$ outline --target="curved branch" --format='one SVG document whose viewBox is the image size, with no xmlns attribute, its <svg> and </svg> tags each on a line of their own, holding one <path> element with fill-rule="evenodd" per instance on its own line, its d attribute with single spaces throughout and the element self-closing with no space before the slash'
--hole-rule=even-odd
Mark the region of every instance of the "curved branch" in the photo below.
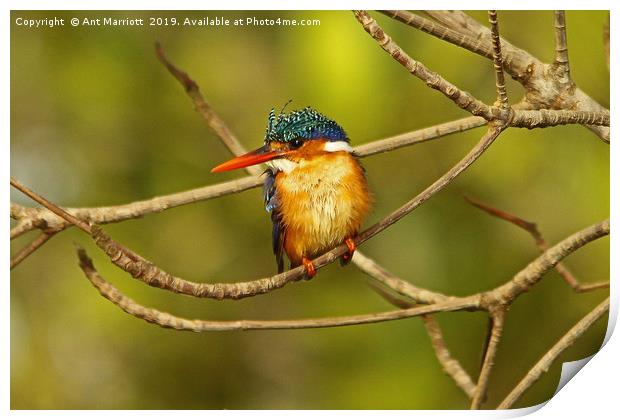
<svg viewBox="0 0 620 420">
<path fill-rule="evenodd" d="M 518 296 L 526 292 L 539 282 L 543 275 L 553 268 L 566 257 L 586 244 L 609 234 L 610 230 L 610 225 L 609 218 L 603 221 L 575 233 L 547 250 L 517 274 L 508 282 L 483 295 L 484 306 L 503 305 L 508 304 L 515 300 Z"/>
<path fill-rule="evenodd" d="M 448 302 L 406 309 L 389 311 L 372 314 L 323 318 L 291 320 L 238 320 L 234 321 L 192 320 L 182 318 L 151 308 L 144 307 L 126 296 L 103 278 L 95 269 L 92 262 L 83 249 L 79 249 L 78 254 L 81 267 L 84 273 L 101 295 L 129 314 L 146 321 L 167 328 L 199 332 L 210 331 L 259 330 L 321 328 L 375 323 L 408 318 L 440 312 L 451 312 L 474 308 L 476 304 L 474 299 L 460 299 Z"/>
<path fill-rule="evenodd" d="M 519 383 L 499 405 L 497 409 L 510 409 L 522 395 L 528 389 L 547 371 L 562 353 L 569 347 L 575 343 L 575 341 L 609 310 L 610 299 L 607 298 L 576 324 L 535 364 Z"/>
<path fill-rule="evenodd" d="M 538 229 L 536 223 L 527 221 L 517 216 L 490 206 L 479 201 L 475 200 L 470 197 L 464 197 L 469 203 L 493 216 L 509 222 L 521 228 L 526 231 L 532 236 L 537 247 L 542 252 L 548 251 L 549 247 L 546 241 Z M 559 262 L 555 266 L 556 271 L 575 292 L 580 293 L 609 287 L 609 282 L 600 282 L 583 285 L 579 282 L 567 267 L 563 263 Z"/>
</svg>

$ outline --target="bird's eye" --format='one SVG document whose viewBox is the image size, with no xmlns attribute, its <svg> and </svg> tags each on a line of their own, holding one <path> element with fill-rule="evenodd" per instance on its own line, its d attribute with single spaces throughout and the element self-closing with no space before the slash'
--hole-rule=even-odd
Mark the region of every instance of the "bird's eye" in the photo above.
<svg viewBox="0 0 620 420">
<path fill-rule="evenodd" d="M 293 139 L 290 143 L 290 146 L 295 149 L 296 149 L 302 146 L 304 142 L 301 138 L 295 138 L 297 139 Z"/>
</svg>

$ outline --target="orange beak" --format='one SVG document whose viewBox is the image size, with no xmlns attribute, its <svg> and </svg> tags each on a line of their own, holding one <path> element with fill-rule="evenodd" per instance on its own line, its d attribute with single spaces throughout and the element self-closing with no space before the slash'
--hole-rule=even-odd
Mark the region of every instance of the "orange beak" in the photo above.
<svg viewBox="0 0 620 420">
<path fill-rule="evenodd" d="M 269 144 L 258 149 L 240 156 L 236 157 L 217 166 L 210 171 L 214 173 L 227 171 L 246 167 L 266 162 L 276 158 L 282 157 L 288 153 L 287 151 L 274 151 L 269 148 Z"/>
</svg>

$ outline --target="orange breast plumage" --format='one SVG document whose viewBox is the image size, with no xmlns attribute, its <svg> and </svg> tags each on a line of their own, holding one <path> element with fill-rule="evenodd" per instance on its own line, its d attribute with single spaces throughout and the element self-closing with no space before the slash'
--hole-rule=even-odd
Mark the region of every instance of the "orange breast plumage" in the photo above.
<svg viewBox="0 0 620 420">
<path fill-rule="evenodd" d="M 340 244 L 346 239 L 356 235 L 364 218 L 370 210 L 371 201 L 364 171 L 357 159 L 346 151 L 321 154 L 309 159 L 300 160 L 293 171 L 285 172 L 277 172 L 275 180 L 276 192 L 280 206 L 279 210 L 285 233 L 283 240 L 284 249 L 293 266 L 301 265 L 302 257 L 313 258 Z"/>
</svg>

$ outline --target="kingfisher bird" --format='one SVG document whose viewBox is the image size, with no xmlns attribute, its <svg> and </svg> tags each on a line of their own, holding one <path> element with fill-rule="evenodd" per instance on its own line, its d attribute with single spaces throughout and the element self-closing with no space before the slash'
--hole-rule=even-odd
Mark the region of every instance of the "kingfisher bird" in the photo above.
<svg viewBox="0 0 620 420">
<path fill-rule="evenodd" d="M 357 248 L 353 239 L 357 234 L 364 219 L 369 213 L 372 202 L 364 170 L 352 148 L 348 136 L 341 126 L 312 108 L 307 107 L 287 114 L 282 110 L 276 117 L 273 108 L 269 113 L 266 133 L 263 146 L 251 152 L 234 158 L 212 169 L 212 172 L 221 172 L 266 163 L 269 168 L 265 171 L 264 196 L 265 209 L 272 215 L 272 243 L 279 273 L 284 271 L 283 251 L 287 253 L 291 268 L 304 264 L 307 278 L 313 278 L 317 272 L 311 260 L 344 242 L 349 250 L 342 258 L 343 263 L 349 262 Z"/>
</svg>

